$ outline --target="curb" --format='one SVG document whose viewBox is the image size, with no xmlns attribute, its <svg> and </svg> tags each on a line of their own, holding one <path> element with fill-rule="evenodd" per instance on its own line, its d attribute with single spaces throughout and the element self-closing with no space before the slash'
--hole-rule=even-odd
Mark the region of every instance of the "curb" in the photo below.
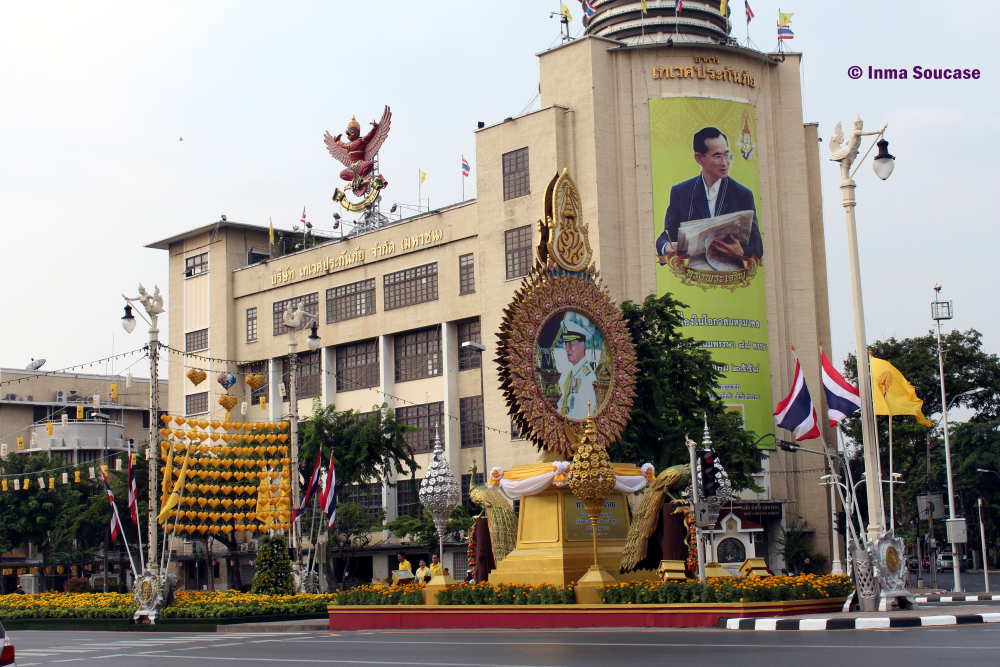
<svg viewBox="0 0 1000 667">
<path fill-rule="evenodd" d="M 954 596 L 942 595 L 937 596 L 918 596 L 913 599 L 918 603 L 937 602 L 963 602 L 986 601 L 1000 601 L 1000 595 L 978 595 L 964 596 L 958 595 Z"/>
<path fill-rule="evenodd" d="M 846 618 L 791 619 L 739 618 L 719 619 L 718 628 L 733 630 L 759 630 L 764 631 L 787 630 L 850 630 L 924 627 L 994 623 L 1000 623 L 1000 613 L 987 613 L 985 614 L 953 615 L 942 615 L 911 617 L 868 617 Z"/>
</svg>

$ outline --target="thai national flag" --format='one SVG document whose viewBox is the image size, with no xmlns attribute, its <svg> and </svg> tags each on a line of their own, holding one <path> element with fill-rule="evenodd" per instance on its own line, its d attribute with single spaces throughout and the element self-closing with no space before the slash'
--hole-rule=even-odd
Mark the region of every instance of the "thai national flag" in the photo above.
<svg viewBox="0 0 1000 667">
<path fill-rule="evenodd" d="M 139 525 L 137 503 L 137 488 L 135 476 L 134 465 L 135 454 L 130 452 L 128 462 L 128 503 L 131 520 L 137 525 Z"/>
<path fill-rule="evenodd" d="M 778 40 L 787 39 L 793 39 L 794 37 L 792 30 L 787 26 L 778 26 Z"/>
<path fill-rule="evenodd" d="M 102 465 L 100 466 L 101 476 L 107 493 L 109 498 L 112 512 L 111 523 L 111 535 L 112 541 L 116 541 L 121 528 L 121 523 L 114 497 L 105 472 Z"/>
<path fill-rule="evenodd" d="M 335 522 L 337 502 L 335 465 L 331 455 L 331 461 L 325 485 L 320 494 L 320 503 L 328 517 L 328 527 L 332 529 Z"/>
<path fill-rule="evenodd" d="M 301 222 L 303 226 L 305 226 L 306 220 L 306 211 L 305 207 L 304 207 L 302 215 L 300 222 Z"/>
<path fill-rule="evenodd" d="M 848 383 L 843 377 L 833 366 L 823 351 L 822 356 L 822 379 L 828 407 L 828 415 L 831 427 L 836 426 L 849 415 L 856 411 L 860 410 L 861 404 L 859 389 Z"/>
<path fill-rule="evenodd" d="M 583 10 L 585 15 L 587 19 L 591 18 L 596 12 L 596 10 L 590 1 L 591 0 L 583 0 Z"/>
<path fill-rule="evenodd" d="M 795 375 L 791 392 L 783 401 L 779 403 L 774 413 L 779 427 L 784 428 L 794 433 L 796 441 L 818 438 L 820 437 L 817 415 L 809 394 L 799 362 L 796 359 Z"/>
<path fill-rule="evenodd" d="M 745 5 L 747 24 L 754 18 L 754 14 L 749 4 L 748 0 L 745 0 Z"/>
<path fill-rule="evenodd" d="M 463 176 L 468 177 L 471 172 L 471 168 L 469 162 L 462 156 L 462 170 Z"/>
<path fill-rule="evenodd" d="M 291 517 L 291 522 L 295 522 L 304 512 L 317 488 L 321 467 L 322 451 L 320 451 L 313 473 L 302 499 L 299 507 L 294 510 Z"/>
<path fill-rule="evenodd" d="M 683 4 L 682 0 L 675 0 L 675 12 L 679 12 L 683 10 Z"/>
</svg>

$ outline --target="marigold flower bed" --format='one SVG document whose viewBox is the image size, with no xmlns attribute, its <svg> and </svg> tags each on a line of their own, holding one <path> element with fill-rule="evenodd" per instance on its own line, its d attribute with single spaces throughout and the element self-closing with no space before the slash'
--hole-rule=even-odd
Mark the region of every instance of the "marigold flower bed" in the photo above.
<svg viewBox="0 0 1000 667">
<path fill-rule="evenodd" d="M 697 580 L 659 582 L 655 581 L 622 582 L 598 589 L 603 602 L 607 604 L 645 604 L 771 602 L 783 602 L 844 597 L 848 595 L 853 587 L 849 577 L 841 575 L 800 575 L 792 577 L 777 576 L 757 579 L 720 577 L 710 579 L 703 585 Z"/>
<path fill-rule="evenodd" d="M 307 594 L 288 596 L 271 596 L 227 591 L 223 592 L 179 592 L 174 603 L 162 611 L 163 618 L 221 618 L 251 616 L 323 613 L 336 598 L 336 594 Z M 0 620 L 44 618 L 131 618 L 136 609 L 133 596 L 129 594 L 109 593 L 62 593 L 51 592 L 32 595 L 0 595 Z"/>
<path fill-rule="evenodd" d="M 423 585 L 415 583 L 401 586 L 383 587 L 377 587 L 366 585 L 353 588 L 334 594 L 332 603 L 339 606 L 400 605 L 418 605 L 423 604 Z"/>
</svg>

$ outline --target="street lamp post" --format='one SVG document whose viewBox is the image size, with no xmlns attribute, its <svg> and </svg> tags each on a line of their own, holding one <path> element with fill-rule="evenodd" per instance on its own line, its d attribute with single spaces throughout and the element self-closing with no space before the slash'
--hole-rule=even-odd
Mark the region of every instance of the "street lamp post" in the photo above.
<svg viewBox="0 0 1000 667">
<path fill-rule="evenodd" d="M 300 305 L 293 311 L 290 304 L 283 314 L 283 323 L 289 330 L 289 383 L 291 454 L 291 472 L 290 476 L 292 496 L 292 508 L 299 506 L 298 419 L 296 381 L 297 361 L 297 343 L 296 336 L 306 322 L 313 320 L 307 342 L 310 351 L 317 351 L 321 345 L 321 340 L 317 333 L 318 325 L 318 317 L 305 312 Z M 291 527 L 290 536 L 293 548 L 298 549 L 299 541 L 295 522 Z"/>
<path fill-rule="evenodd" d="M 158 315 L 165 312 L 164 301 L 156 285 L 152 295 L 148 294 L 140 283 L 138 290 L 140 295 L 132 299 L 122 294 L 127 302 L 139 302 L 148 315 L 149 331 L 150 384 L 149 401 L 149 423 L 147 456 L 149 473 L 148 490 L 148 550 L 147 567 L 154 575 L 158 573 L 157 540 L 158 491 L 157 476 L 157 466 L 158 456 L 156 435 L 158 430 L 158 370 L 157 366 L 158 354 Z M 136 324 L 131 305 L 126 305 L 122 323 L 123 327 L 128 333 L 132 332 Z"/>
<path fill-rule="evenodd" d="M 951 301 L 940 301 L 938 297 L 942 287 L 940 283 L 934 283 L 935 300 L 932 304 L 932 318 L 936 323 L 941 397 L 943 409 L 941 420 L 943 427 L 949 510 L 948 531 L 948 539 L 951 546 L 954 577 L 954 592 L 961 592 L 960 565 L 957 547 L 954 537 L 955 527 L 958 522 L 954 500 L 952 465 L 951 464 L 949 431 L 947 415 L 948 407 L 946 396 L 944 367 L 943 362 L 944 357 L 941 342 L 941 328 L 940 321 L 944 319 L 951 319 L 953 315 Z"/>
<path fill-rule="evenodd" d="M 469 341 L 462 342 L 462 347 L 466 349 L 473 349 L 478 351 L 480 363 L 481 397 L 483 412 L 482 434 L 483 442 L 483 462 L 484 478 L 488 480 L 489 470 L 487 466 L 486 451 L 485 418 L 485 403 L 484 380 L 485 367 L 483 355 L 486 350 L 486 346 L 480 343 Z M 477 482 L 474 478 L 471 485 L 475 486 Z"/>
<path fill-rule="evenodd" d="M 983 558 L 983 563 L 986 592 L 990 592 L 987 552 L 985 536 L 985 531 L 982 514 L 982 499 L 980 496 L 979 501 L 979 517 L 980 527 Z M 982 473 L 991 473 L 998 476 L 1000 479 L 1000 474 L 996 471 L 984 469 L 977 469 L 977 472 Z"/>
<path fill-rule="evenodd" d="M 848 240 L 856 350 L 861 408 L 863 450 L 867 475 L 871 479 L 879 479 L 872 399 L 867 341 L 865 329 L 861 279 L 855 213 L 855 183 L 852 178 L 851 166 L 856 159 L 862 136 L 878 135 L 880 152 L 874 163 L 876 174 L 884 181 L 891 173 L 895 159 L 887 151 L 888 142 L 882 139 L 886 126 L 876 132 L 862 132 L 862 121 L 858 116 L 844 146 L 840 146 L 843 134 L 838 123 L 836 138 L 831 141 L 832 154 L 830 160 L 840 163 L 843 204 L 845 208 Z M 879 484 L 868 484 L 867 489 L 869 512 L 868 541 L 876 540 L 885 527 Z"/>
</svg>

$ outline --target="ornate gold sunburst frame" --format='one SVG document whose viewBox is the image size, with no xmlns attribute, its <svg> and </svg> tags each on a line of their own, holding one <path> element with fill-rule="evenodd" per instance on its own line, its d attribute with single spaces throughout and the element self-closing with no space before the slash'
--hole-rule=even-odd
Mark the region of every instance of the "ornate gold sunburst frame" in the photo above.
<svg viewBox="0 0 1000 667">
<path fill-rule="evenodd" d="M 568 273 L 551 260 L 546 263 L 537 262 L 505 310 L 499 333 L 498 360 L 501 384 L 512 416 L 521 434 L 538 448 L 561 453 L 568 458 L 583 437 L 587 421 L 571 419 L 561 414 L 544 396 L 537 370 L 537 340 L 543 326 L 554 315 L 568 311 L 575 311 L 586 317 L 600 330 L 608 350 L 611 363 L 610 380 L 603 402 L 595 407 L 594 422 L 598 442 L 605 447 L 618 440 L 629 419 L 635 393 L 636 358 L 634 344 L 620 311 L 600 282 L 599 274 L 592 265 L 584 272 Z"/>
</svg>

